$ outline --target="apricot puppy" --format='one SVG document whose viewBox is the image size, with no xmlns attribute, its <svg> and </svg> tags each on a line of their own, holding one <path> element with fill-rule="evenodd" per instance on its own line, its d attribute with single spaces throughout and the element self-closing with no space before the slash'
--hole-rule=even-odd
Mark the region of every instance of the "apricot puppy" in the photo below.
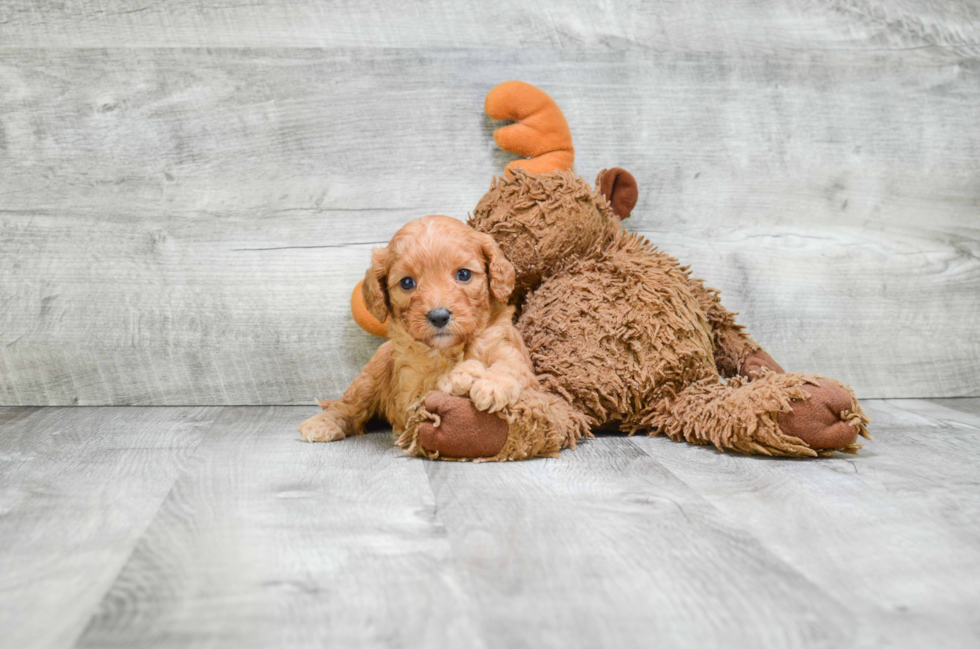
<svg viewBox="0 0 980 649">
<path fill-rule="evenodd" d="M 389 317 L 389 341 L 382 345 L 339 400 L 322 402 L 323 411 L 303 422 L 298 429 L 306 441 L 333 441 L 363 433 L 363 425 L 372 417 L 383 416 L 399 434 L 404 431 L 410 408 L 426 395 L 436 390 L 460 397 L 468 397 L 478 410 L 495 413 L 515 403 L 526 388 L 540 388 L 523 341 L 512 324 L 514 309 L 506 304 L 515 282 L 515 270 L 493 239 L 448 216 L 428 216 L 409 222 L 397 232 L 386 247 L 373 251 L 371 268 L 367 271 L 362 287 L 364 305 L 380 322 Z"/>
</svg>

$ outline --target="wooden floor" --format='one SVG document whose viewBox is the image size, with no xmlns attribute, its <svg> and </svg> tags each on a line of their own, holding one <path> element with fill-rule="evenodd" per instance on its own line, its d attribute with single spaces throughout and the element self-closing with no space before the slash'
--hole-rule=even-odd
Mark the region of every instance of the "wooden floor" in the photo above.
<svg viewBox="0 0 980 649">
<path fill-rule="evenodd" d="M 578 647 L 678 646 L 977 647 L 980 631 L 980 399 L 868 401 L 875 440 L 857 455 L 805 461 L 737 457 L 656 438 L 602 437 L 556 459 L 494 465 L 429 462 L 404 456 L 383 432 L 328 445 L 300 443 L 294 429 L 310 407 L 0 408 L 0 646 L 7 647 Z"/>
</svg>

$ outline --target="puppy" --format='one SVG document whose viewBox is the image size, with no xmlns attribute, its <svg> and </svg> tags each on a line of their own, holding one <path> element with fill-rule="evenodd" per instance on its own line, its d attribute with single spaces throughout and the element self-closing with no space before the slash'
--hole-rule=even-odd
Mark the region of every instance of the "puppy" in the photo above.
<svg viewBox="0 0 980 649">
<path fill-rule="evenodd" d="M 491 236 L 477 232 L 460 221 L 444 216 L 428 216 L 409 222 L 396 233 L 385 248 L 375 249 L 362 288 L 364 305 L 381 322 L 390 317 L 388 341 L 382 345 L 339 400 L 320 403 L 324 410 L 303 422 L 298 429 L 306 441 L 333 441 L 363 433 L 363 425 L 371 418 L 382 415 L 399 434 L 404 430 L 410 407 L 434 389 L 457 396 L 468 396 L 478 411 L 496 412 L 514 403 L 526 388 L 540 389 L 528 353 L 512 322 L 515 309 L 506 304 L 514 287 L 515 271 Z"/>
</svg>

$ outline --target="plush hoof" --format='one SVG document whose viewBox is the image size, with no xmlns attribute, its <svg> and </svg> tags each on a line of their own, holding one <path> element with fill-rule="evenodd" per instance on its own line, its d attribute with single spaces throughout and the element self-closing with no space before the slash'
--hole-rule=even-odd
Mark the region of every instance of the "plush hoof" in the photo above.
<svg viewBox="0 0 980 649">
<path fill-rule="evenodd" d="M 763 367 L 777 373 L 785 373 L 782 367 L 772 359 L 770 355 L 764 351 L 760 350 L 751 354 L 745 358 L 739 371 L 739 373 L 742 377 L 751 378 L 751 373 L 760 371 Z"/>
<path fill-rule="evenodd" d="M 425 399 L 424 406 L 427 411 L 440 417 L 439 427 L 434 426 L 432 422 L 424 422 L 419 425 L 417 439 L 420 446 L 427 451 L 437 451 L 441 457 L 452 458 L 476 458 L 491 457 L 497 455 L 507 441 L 509 430 L 508 422 L 498 415 L 477 410 L 467 398 L 452 396 L 442 392 L 434 392 Z"/>
<path fill-rule="evenodd" d="M 806 401 L 793 401 L 792 411 L 778 414 L 777 421 L 782 432 L 799 438 L 814 450 L 841 449 L 854 443 L 860 431 L 857 427 L 843 421 L 842 414 L 852 408 L 852 397 L 850 391 L 838 383 L 823 378 L 820 385 L 807 384 L 801 387 L 811 396 Z"/>
</svg>

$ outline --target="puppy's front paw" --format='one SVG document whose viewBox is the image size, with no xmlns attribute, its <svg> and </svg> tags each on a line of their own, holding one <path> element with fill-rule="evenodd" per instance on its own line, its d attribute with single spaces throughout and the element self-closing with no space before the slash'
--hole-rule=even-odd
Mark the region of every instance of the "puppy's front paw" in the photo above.
<svg viewBox="0 0 980 649">
<path fill-rule="evenodd" d="M 494 376 L 475 380 L 469 392 L 470 400 L 479 411 L 496 412 L 516 402 L 521 392 L 521 385 L 513 378 L 506 376 Z"/>
<path fill-rule="evenodd" d="M 447 374 L 439 380 L 437 387 L 440 391 L 457 396 L 468 396 L 475 382 L 481 379 L 486 373 L 486 367 L 477 360 L 469 360 L 458 364 Z"/>
<path fill-rule="evenodd" d="M 298 429 L 303 439 L 309 442 L 324 442 L 337 441 L 345 438 L 346 434 L 330 414 L 329 412 L 325 411 L 313 416 L 303 422 Z"/>
</svg>

